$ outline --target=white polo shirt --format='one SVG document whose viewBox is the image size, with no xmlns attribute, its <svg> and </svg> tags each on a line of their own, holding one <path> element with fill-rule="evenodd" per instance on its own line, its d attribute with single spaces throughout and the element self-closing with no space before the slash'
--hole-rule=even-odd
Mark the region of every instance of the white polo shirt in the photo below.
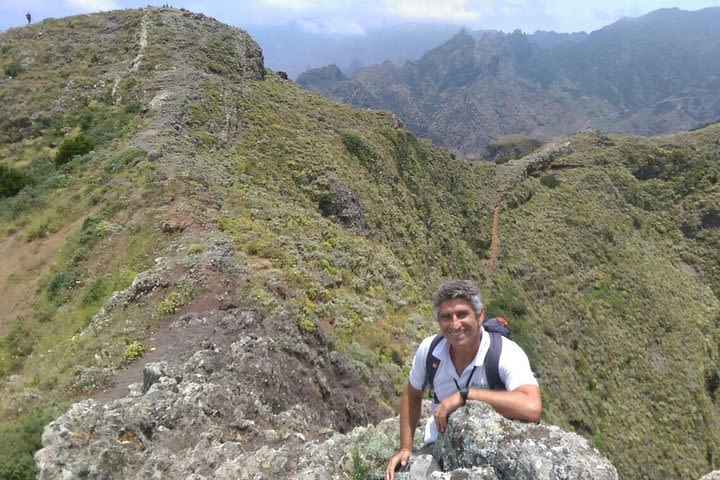
<svg viewBox="0 0 720 480">
<path fill-rule="evenodd" d="M 487 332 L 483 331 L 479 348 L 474 360 L 458 375 L 450 357 L 449 344 L 444 337 L 434 349 L 434 356 L 441 360 L 434 379 L 434 387 L 437 397 L 440 401 L 458 391 L 456 383 L 462 387 L 467 384 L 469 388 L 489 388 L 484 364 L 486 356 L 490 346 L 490 336 Z M 502 350 L 498 364 L 499 375 L 506 386 L 506 390 L 510 391 L 520 386 L 529 384 L 539 385 L 532 371 L 526 354 L 516 343 L 502 336 Z M 423 339 L 414 357 L 409 380 L 412 387 L 418 390 L 422 389 L 425 381 L 426 371 L 426 361 L 430 345 L 435 335 Z M 425 444 L 433 443 L 436 439 L 438 434 L 434 419 L 432 416 L 426 425 L 424 440 Z M 432 412 L 438 405 L 433 401 Z"/>
</svg>

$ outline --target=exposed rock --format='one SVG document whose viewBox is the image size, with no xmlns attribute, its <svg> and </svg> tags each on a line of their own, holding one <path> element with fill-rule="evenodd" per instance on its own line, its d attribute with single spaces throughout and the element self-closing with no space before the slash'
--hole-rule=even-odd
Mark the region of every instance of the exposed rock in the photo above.
<svg viewBox="0 0 720 480">
<path fill-rule="evenodd" d="M 510 421 L 502 417 L 484 403 L 470 402 L 465 408 L 461 408 L 452 415 L 446 433 L 437 441 L 436 456 L 445 471 L 481 466 L 491 466 L 499 478 L 528 479 L 618 479 L 617 472 L 610 462 L 588 444 L 587 440 L 577 434 L 566 432 L 557 427 Z M 479 478 L 496 478 L 484 476 Z"/>
<path fill-rule="evenodd" d="M 334 173 L 331 172 L 318 179 L 317 186 L 324 191 L 320 196 L 318 204 L 320 210 L 323 215 L 336 218 L 341 223 L 349 227 L 362 229 L 364 225 L 364 212 L 357 192 Z"/>
<path fill-rule="evenodd" d="M 714 471 L 709 473 L 700 478 L 699 480 L 720 480 L 720 470 L 716 470 Z"/>
<path fill-rule="evenodd" d="M 555 159 L 561 156 L 567 155 L 573 151 L 568 141 L 559 145 L 553 145 L 546 149 L 534 154 L 527 158 L 522 160 L 522 162 L 525 166 L 525 171 L 528 176 L 546 170 Z"/>
<path fill-rule="evenodd" d="M 80 478 L 98 479 L 185 478 L 192 474 L 207 478 L 286 478 L 288 473 L 312 469 L 318 465 L 306 453 L 331 433 L 350 430 L 353 426 L 379 420 L 382 410 L 357 385 L 357 380 L 345 381 L 352 374 L 339 362 L 331 361 L 323 340 L 298 329 L 296 320 L 285 313 L 265 318 L 254 312 L 223 311 L 202 316 L 184 315 L 171 325 L 181 337 L 196 336 L 196 350 L 189 358 L 145 364 L 141 383 L 131 385 L 127 396 L 103 405 L 93 400 L 82 401 L 72 406 L 68 412 L 47 426 L 43 438 L 44 448 L 37 453 L 36 461 L 41 479 Z M 337 445 L 326 444 L 329 462 L 335 469 Z M 268 477 L 256 477 L 260 471 Z"/>
<path fill-rule="evenodd" d="M 103 479 L 151 478 L 244 479 L 294 478 L 308 480 L 345 479 L 356 468 L 363 468 L 367 478 L 382 478 L 385 465 L 397 444 L 399 422 L 397 417 L 384 420 L 375 426 L 358 427 L 346 434 L 336 433 L 322 441 L 317 435 L 331 430 L 317 428 L 324 423 L 304 405 L 298 404 L 277 408 L 256 396 L 255 386 L 245 389 L 241 381 L 212 381 L 214 376 L 235 369 L 237 362 L 226 366 L 219 361 L 220 351 L 212 348 L 199 351 L 181 368 L 163 362 L 146 366 L 143 389 L 133 386 L 128 397 L 103 406 L 91 400 L 77 403 L 65 414 L 47 426 L 43 435 L 43 448 L 35 456 L 40 479 L 76 478 Z M 453 414 L 446 433 L 434 447 L 434 455 L 418 452 L 404 469 L 396 474 L 397 480 L 445 479 L 490 480 L 511 479 L 618 479 L 615 468 L 581 437 L 552 426 L 507 421 L 485 404 L 472 402 Z M 247 337 L 230 346 L 234 355 L 248 354 Z M 251 343 L 268 347 L 273 343 L 268 339 L 256 338 Z M 429 406 L 425 401 L 423 418 L 427 417 Z M 247 356 L 241 363 L 253 361 Z"/>
</svg>

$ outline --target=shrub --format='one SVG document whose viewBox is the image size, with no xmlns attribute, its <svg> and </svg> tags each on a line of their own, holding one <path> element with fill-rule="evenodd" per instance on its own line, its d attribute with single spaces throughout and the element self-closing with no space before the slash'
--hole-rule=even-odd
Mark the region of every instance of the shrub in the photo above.
<svg viewBox="0 0 720 480">
<path fill-rule="evenodd" d="M 24 71 L 21 65 L 18 61 L 14 60 L 4 68 L 4 74 L 10 77 L 15 78 L 20 75 Z"/>
<path fill-rule="evenodd" d="M 357 449 L 352 451 L 352 461 L 351 472 L 353 480 L 367 480 L 368 476 L 368 471 L 366 463 L 364 462 Z"/>
<path fill-rule="evenodd" d="M 0 449 L 3 453 L 0 457 L 0 478 L 10 480 L 26 480 L 35 479 L 37 472 L 33 460 L 33 455 L 41 446 L 41 436 L 44 426 L 52 420 L 66 406 L 54 405 L 48 405 L 30 410 L 18 419 L 12 420 L 3 420 L 0 424 Z"/>
<path fill-rule="evenodd" d="M 341 132 L 340 135 L 342 141 L 348 152 L 352 155 L 364 160 L 371 156 L 372 153 L 370 149 L 361 138 L 353 134 L 345 132 Z"/>
<path fill-rule="evenodd" d="M 102 279 L 96 279 L 91 282 L 84 295 L 82 299 L 82 305 L 85 306 L 91 305 L 103 299 L 106 295 L 107 286 L 105 281 Z"/>
<path fill-rule="evenodd" d="M 18 193 L 27 185 L 34 182 L 33 181 L 32 177 L 17 169 L 7 166 L 4 164 L 0 164 L 0 198 L 15 196 Z"/>
<path fill-rule="evenodd" d="M 63 141 L 59 148 L 54 162 L 58 165 L 61 165 L 66 163 L 76 156 L 86 154 L 94 149 L 94 142 L 83 135 L 78 135 L 77 137 Z"/>
<path fill-rule="evenodd" d="M 25 358 L 33 352 L 37 338 L 25 325 L 26 320 L 19 316 L 10 327 L 4 337 L 0 338 L 0 376 L 4 376 L 18 370 L 23 365 Z"/>
<path fill-rule="evenodd" d="M 139 113 L 142 109 L 142 104 L 140 101 L 136 100 L 130 100 L 124 107 L 125 112 L 128 113 Z"/>
<path fill-rule="evenodd" d="M 182 299 L 181 295 L 177 292 L 171 292 L 161 301 L 160 301 L 156 307 L 157 312 L 163 315 L 170 315 L 176 312 L 182 305 Z"/>
<path fill-rule="evenodd" d="M 188 254 L 195 254 L 199 253 L 203 251 L 203 245 L 199 243 L 193 243 L 188 246 L 188 251 L 187 249 Z"/>
<path fill-rule="evenodd" d="M 136 342 L 131 342 L 127 347 L 125 357 L 126 361 L 131 362 L 143 356 L 146 351 L 144 346 L 140 343 Z"/>
<path fill-rule="evenodd" d="M 66 296 L 66 292 L 74 288 L 77 279 L 77 275 L 75 272 L 66 270 L 55 272 L 50 279 L 46 288 L 48 298 L 52 301 L 58 303 L 62 303 Z"/>
<path fill-rule="evenodd" d="M 560 182 L 555 175 L 549 174 L 547 175 L 543 175 L 540 179 L 540 184 L 544 186 L 553 189 L 551 188 L 556 188 L 560 183 Z"/>
</svg>

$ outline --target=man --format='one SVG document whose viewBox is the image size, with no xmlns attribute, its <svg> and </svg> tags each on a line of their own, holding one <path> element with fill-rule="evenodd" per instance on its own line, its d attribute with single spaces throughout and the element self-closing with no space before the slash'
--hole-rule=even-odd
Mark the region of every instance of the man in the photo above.
<svg viewBox="0 0 720 480">
<path fill-rule="evenodd" d="M 542 409 L 540 391 L 526 355 L 519 345 L 502 336 L 502 349 L 498 363 L 498 373 L 507 390 L 489 390 L 485 368 L 485 357 L 490 346 L 490 336 L 481 326 L 484 319 L 484 310 L 479 291 L 473 282 L 468 280 L 457 280 L 444 283 L 433 297 L 433 305 L 440 330 L 444 337 L 430 353 L 429 351 L 434 335 L 422 341 L 415 355 L 408 384 L 402 396 L 400 414 L 400 448 L 388 463 L 385 480 L 393 480 L 396 469 L 406 465 L 412 453 L 413 438 L 420 417 L 422 396 L 425 387 L 427 356 L 432 353 L 439 361 L 433 384 L 436 396 L 432 406 L 433 414 L 426 427 L 424 440 L 426 445 L 434 442 L 439 432 L 445 432 L 449 415 L 468 400 L 485 402 L 506 418 L 531 422 L 538 422 Z"/>
</svg>

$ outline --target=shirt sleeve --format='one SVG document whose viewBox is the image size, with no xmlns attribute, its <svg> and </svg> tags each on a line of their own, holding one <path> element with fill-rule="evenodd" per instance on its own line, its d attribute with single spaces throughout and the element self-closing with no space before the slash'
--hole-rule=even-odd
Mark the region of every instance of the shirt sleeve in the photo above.
<svg viewBox="0 0 720 480">
<path fill-rule="evenodd" d="M 424 386 L 426 373 L 426 361 L 430 345 L 434 336 L 430 336 L 422 341 L 415 354 L 409 377 L 409 382 L 411 386 L 417 390 L 422 390 Z"/>
<path fill-rule="evenodd" d="M 501 378 L 505 384 L 507 390 L 511 391 L 520 386 L 529 384 L 538 386 L 538 383 L 532 370 L 527 356 L 520 346 L 508 339 L 503 338 L 503 344 L 498 366 L 499 373 Z"/>
</svg>

